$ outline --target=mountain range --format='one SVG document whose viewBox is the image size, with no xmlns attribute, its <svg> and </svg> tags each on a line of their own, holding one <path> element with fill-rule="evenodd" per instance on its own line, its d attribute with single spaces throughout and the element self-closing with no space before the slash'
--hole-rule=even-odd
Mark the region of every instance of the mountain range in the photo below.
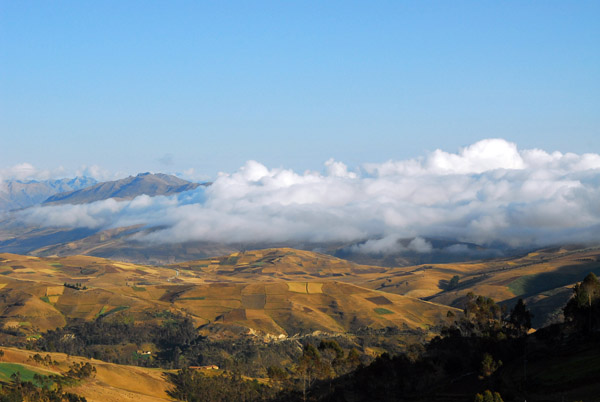
<svg viewBox="0 0 600 402">
<path fill-rule="evenodd" d="M 112 246 L 105 255 L 119 257 L 118 252 L 110 250 L 115 247 L 128 249 L 129 245 L 123 242 L 142 230 L 149 230 L 143 226 L 105 230 L 88 228 L 41 227 L 23 222 L 18 215 L 29 207 L 52 206 L 71 204 L 86 204 L 113 198 L 117 200 L 129 200 L 141 195 L 156 196 L 167 196 L 209 185 L 209 183 L 194 183 L 166 174 L 141 173 L 137 175 L 118 180 L 99 183 L 91 178 L 79 177 L 71 179 L 40 181 L 6 181 L 0 191 L 0 212 L 6 212 L 0 218 L 0 249 L 4 252 L 47 255 L 48 252 L 62 254 L 61 247 L 67 247 L 69 255 L 88 253 L 80 248 L 106 248 L 106 241 Z M 154 246 L 149 248 L 145 247 L 141 254 L 133 251 L 135 261 L 148 261 L 152 259 L 142 255 L 152 250 Z M 213 251 L 224 252 L 232 252 L 231 248 L 224 249 L 217 246 Z M 138 250 L 141 244 L 131 244 L 132 250 Z M 172 254 L 160 248 L 160 255 Z"/>
<path fill-rule="evenodd" d="M 195 189 L 202 184 L 186 181 L 175 176 L 159 173 L 155 174 L 147 173 L 141 173 L 136 176 L 130 176 L 126 178 L 118 180 L 99 183 L 86 187 L 56 194 L 49 197 L 43 202 L 43 205 L 76 204 L 81 204 L 113 198 L 117 200 L 125 200 L 132 199 L 140 195 L 157 196 L 161 195 L 165 196 Z"/>
<path fill-rule="evenodd" d="M 25 208 L 35 205 L 40 204 L 52 196 L 59 193 L 67 193 L 91 186 L 97 183 L 95 179 L 88 177 L 76 177 L 74 178 L 68 178 L 53 180 L 38 181 L 32 180 L 28 181 L 14 180 L 5 181 L 0 187 L 0 211 L 4 211 Z"/>
<path fill-rule="evenodd" d="M 80 177 L 41 181 L 31 180 L 27 181 L 11 180 L 4 181 L 0 187 L 0 212 L 26 208 L 39 205 L 81 204 L 113 198 L 120 200 L 128 200 L 144 194 L 150 196 L 170 195 L 185 191 L 192 190 L 207 183 L 195 183 L 181 179 L 175 176 L 161 173 L 154 174 L 150 173 L 140 173 L 140 174 L 117 180 L 104 182 L 99 182 L 93 178 L 87 177 Z"/>
<path fill-rule="evenodd" d="M 413 352 L 449 326 L 462 324 L 470 299 L 508 311 L 522 298 L 531 313 L 531 326 L 542 334 L 563 322 L 563 309 L 573 294 L 573 287 L 587 275 L 600 274 L 600 248 L 596 246 L 565 246 L 534 250 L 510 249 L 503 255 L 474 243 L 424 237 L 396 239 L 396 252 L 362 252 L 369 241 L 342 243 L 313 242 L 295 245 L 298 249 L 283 244 L 195 241 L 155 244 L 139 240 L 162 229 L 155 221 L 120 227 L 57 227 L 29 224 L 22 217 L 40 210 L 73 213 L 89 204 L 109 199 L 130 200 L 144 194 L 150 197 L 167 196 L 209 185 L 189 182 L 170 175 L 145 173 L 114 181 L 87 185 L 84 178 L 63 181 L 63 187 L 37 182 L 22 183 L 21 202 L 34 208 L 9 211 L 0 218 L 0 340 L 4 346 L 35 342 L 36 350 L 68 353 L 47 355 L 56 374 L 72 371 L 71 355 L 93 356 L 100 381 L 92 379 L 80 388 L 69 388 L 93 400 L 127 400 L 115 388 L 123 389 L 140 400 L 168 400 L 166 379 L 137 368 L 124 369 L 112 363 L 173 367 L 216 367 L 239 370 L 263 381 L 272 366 L 283 367 L 292 377 L 304 343 L 316 343 L 322 356 L 356 355 L 356 363 L 368 364 L 383 353 Z M 38 370 L 42 358 L 24 350 L 6 347 L 6 364 Z M 445 387 L 461 398 L 483 388 L 476 374 L 465 367 L 459 380 L 474 382 L 458 392 L 450 384 Z M 506 356 L 507 373 L 513 373 L 521 360 Z M 587 379 L 598 365 L 596 361 L 574 380 Z M 41 188 L 56 192 L 44 199 L 32 190 Z M 578 348 L 569 359 L 577 362 L 586 355 Z M 148 378 L 143 387 L 131 386 L 138 377 Z M 11 194 L 19 194 L 17 181 L 10 184 Z M 571 390 L 573 386 L 566 379 L 559 388 Z M 578 395 L 590 395 L 595 392 L 577 388 Z M 131 380 L 113 382 L 118 374 Z M 326 350 L 328 344 L 339 347 L 335 352 Z M 454 362 L 462 352 L 456 351 L 449 361 Z M 521 375 L 502 374 L 512 381 Z M 414 246 L 418 242 L 426 246 L 427 252 Z M 539 367 L 550 363 L 537 357 Z M 562 374 L 560 360 L 555 371 Z"/>
<path fill-rule="evenodd" d="M 163 228 L 154 222 L 145 222 L 114 227 L 88 227 L 50 226 L 24 222 L 22 217 L 30 214 L 27 210 L 6 213 L 0 219 L 0 252 L 26 254 L 43 257 L 50 256 L 89 255 L 137 263 L 156 264 L 165 264 L 197 259 L 245 250 L 278 247 L 292 247 L 300 249 L 317 251 L 363 264 L 393 267 L 435 263 L 454 262 L 511 255 L 529 251 L 518 249 L 511 250 L 489 249 L 476 244 L 463 242 L 453 239 L 419 238 L 428 248 L 426 253 L 411 247 L 414 238 L 396 239 L 397 251 L 365 252 L 365 242 L 373 239 L 367 239 L 351 242 L 243 242 L 193 241 L 145 242 L 140 240 Z M 0 203 L 0 212 L 15 208 L 42 207 L 53 207 L 61 205 L 82 205 L 109 199 L 130 200 L 143 194 L 151 197 L 172 195 L 210 185 L 212 183 L 193 183 L 168 174 L 142 173 L 122 179 L 98 183 L 94 179 L 80 178 L 38 182 L 7 182 L 0 196 L 4 203 Z"/>
</svg>

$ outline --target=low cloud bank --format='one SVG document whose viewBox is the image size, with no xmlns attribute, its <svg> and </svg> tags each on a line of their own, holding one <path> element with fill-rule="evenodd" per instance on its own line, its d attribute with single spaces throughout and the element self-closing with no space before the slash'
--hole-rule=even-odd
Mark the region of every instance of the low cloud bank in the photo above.
<svg viewBox="0 0 600 402">
<path fill-rule="evenodd" d="M 342 162 L 330 160 L 325 163 L 325 173 L 307 172 L 301 174 L 285 169 L 270 169 L 255 161 L 249 161 L 235 173 L 219 175 L 212 186 L 169 197 L 140 196 L 130 201 L 105 200 L 89 204 L 37 207 L 19 212 L 19 218 L 29 224 L 52 226 L 85 227 L 99 229 L 137 224 L 164 227 L 138 239 L 158 243 L 197 240 L 233 243 L 363 241 L 353 251 L 387 253 L 409 250 L 421 253 L 431 252 L 431 246 L 424 237 L 443 237 L 485 245 L 500 243 L 510 246 L 541 246 L 551 244 L 597 241 L 600 230 L 600 154 L 549 153 L 539 149 L 519 150 L 516 145 L 501 139 L 485 139 L 454 153 L 438 150 L 422 158 L 365 165 L 357 171 L 350 171 Z M 398 239 L 415 237 L 408 246 L 399 245 Z"/>
</svg>

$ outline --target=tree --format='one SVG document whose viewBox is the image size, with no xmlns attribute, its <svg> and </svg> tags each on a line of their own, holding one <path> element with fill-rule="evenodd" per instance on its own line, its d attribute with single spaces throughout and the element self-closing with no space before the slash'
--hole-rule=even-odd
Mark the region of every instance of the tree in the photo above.
<svg viewBox="0 0 600 402">
<path fill-rule="evenodd" d="M 527 308 L 522 298 L 520 298 L 515 306 L 511 312 L 509 319 L 509 323 L 514 327 L 517 332 L 518 336 L 521 336 L 527 333 L 527 332 L 531 327 L 531 320 L 532 316 L 530 312 Z"/>
<path fill-rule="evenodd" d="M 460 279 L 458 275 L 454 275 L 450 280 L 448 284 L 448 290 L 451 290 L 456 288 L 459 284 L 459 279 Z"/>
<path fill-rule="evenodd" d="M 480 378 L 485 378 L 490 376 L 502 365 L 502 361 L 495 361 L 490 353 L 485 353 L 482 360 L 481 365 L 481 373 Z"/>
<path fill-rule="evenodd" d="M 477 296 L 470 291 L 466 297 L 464 312 L 464 318 L 458 324 L 465 333 L 471 335 L 477 335 L 490 336 L 499 332 L 502 330 L 501 320 L 502 316 L 502 308 L 490 298 L 482 296 Z"/>
<path fill-rule="evenodd" d="M 474 401 L 477 402 L 503 402 L 503 400 L 501 396 L 498 392 L 493 392 L 489 390 L 485 390 L 483 394 L 477 394 L 475 397 Z"/>
<path fill-rule="evenodd" d="M 271 381 L 278 389 L 283 387 L 281 385 L 287 382 L 289 378 L 288 372 L 284 369 L 278 366 L 269 366 L 267 369 L 267 374 Z"/>
<path fill-rule="evenodd" d="M 340 371 L 343 371 L 344 355 L 344 351 L 335 340 L 329 340 L 323 339 L 320 343 L 318 349 L 321 355 L 321 359 L 324 365 L 328 365 L 331 369 L 330 371 L 331 377 Z"/>
<path fill-rule="evenodd" d="M 594 273 L 589 273 L 581 283 L 575 285 L 573 292 L 573 296 L 564 308 L 565 319 L 572 324 L 578 329 L 587 332 L 591 332 L 595 329 L 600 328 L 600 282 Z"/>
<path fill-rule="evenodd" d="M 273 389 L 259 383 L 255 380 L 251 381 L 245 380 L 241 376 L 233 374 L 223 374 L 216 376 L 206 376 L 199 372 L 188 368 L 184 368 L 175 373 L 165 373 L 165 377 L 170 381 L 174 387 L 166 392 L 171 397 L 181 401 L 196 402 L 256 401 L 265 400 L 271 400 L 274 396 Z"/>
<path fill-rule="evenodd" d="M 358 352 L 355 348 L 352 348 L 348 353 L 346 358 L 346 362 L 353 368 L 354 368 L 360 365 L 360 356 Z"/>
<path fill-rule="evenodd" d="M 297 371 L 300 375 L 302 379 L 302 385 L 303 401 L 306 401 L 307 391 L 312 385 L 316 379 L 321 378 L 330 373 L 330 368 L 321 361 L 321 357 L 317 349 L 311 344 L 309 343 L 304 346 L 302 355 L 297 366 Z"/>
</svg>

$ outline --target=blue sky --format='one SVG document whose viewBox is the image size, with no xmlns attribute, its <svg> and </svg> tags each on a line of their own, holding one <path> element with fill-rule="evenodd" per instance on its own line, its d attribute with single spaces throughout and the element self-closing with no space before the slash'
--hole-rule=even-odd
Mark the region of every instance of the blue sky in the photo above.
<svg viewBox="0 0 600 402">
<path fill-rule="evenodd" d="M 332 157 L 350 166 L 418 157 L 439 148 L 451 152 L 485 138 L 503 138 L 521 147 L 579 153 L 600 151 L 600 2 L 535 1 L 529 2 L 399 2 L 207 2 L 187 1 L 17 2 L 0 0 L 0 169 L 27 162 L 42 170 L 63 167 L 70 173 L 85 165 L 96 165 L 113 172 L 167 171 L 180 173 L 192 167 L 199 177 L 213 178 L 218 171 L 233 171 L 252 158 L 270 167 L 319 170 Z"/>
</svg>

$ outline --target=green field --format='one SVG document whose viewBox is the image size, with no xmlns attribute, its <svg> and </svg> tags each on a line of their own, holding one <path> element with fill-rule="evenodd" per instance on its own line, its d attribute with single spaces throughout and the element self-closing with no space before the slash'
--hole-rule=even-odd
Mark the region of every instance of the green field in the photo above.
<svg viewBox="0 0 600 402">
<path fill-rule="evenodd" d="M 4 363 L 3 361 L 0 365 L 0 381 L 9 382 L 11 381 L 11 376 L 13 373 L 20 372 L 22 381 L 32 381 L 35 374 L 41 374 L 43 373 L 33 371 L 27 367 L 20 364 L 14 363 Z"/>
<path fill-rule="evenodd" d="M 97 319 L 100 316 L 104 315 L 106 312 L 106 306 L 103 306 L 101 309 L 95 316 Z"/>
</svg>

